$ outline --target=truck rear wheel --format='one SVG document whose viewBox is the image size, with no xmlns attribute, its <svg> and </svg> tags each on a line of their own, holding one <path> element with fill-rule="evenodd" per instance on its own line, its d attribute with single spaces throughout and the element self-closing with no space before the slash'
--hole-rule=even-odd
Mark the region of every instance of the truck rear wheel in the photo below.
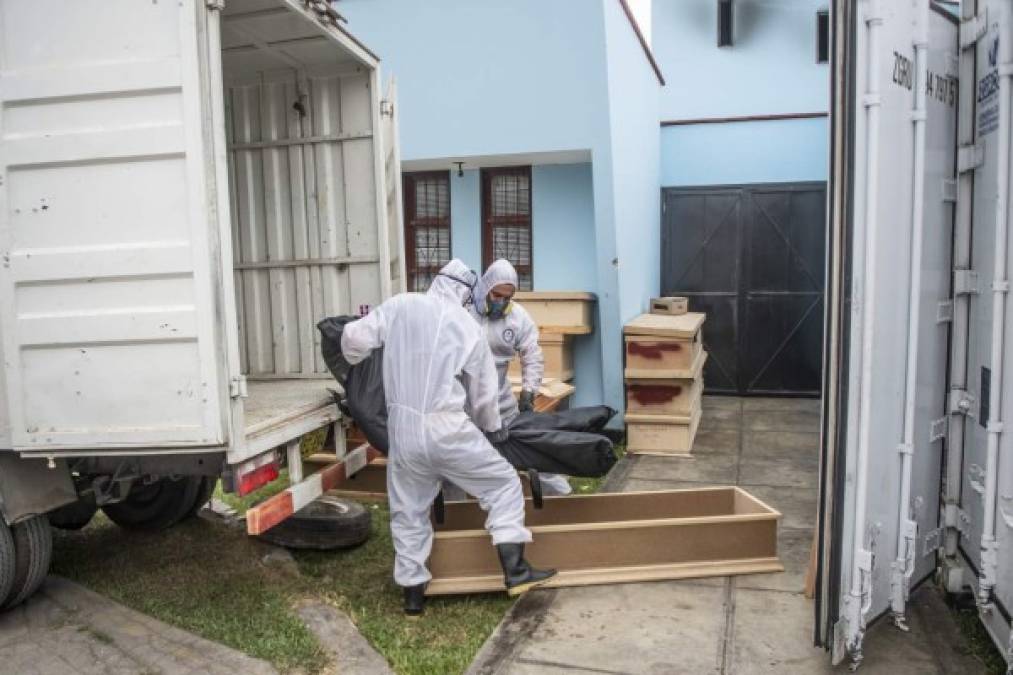
<svg viewBox="0 0 1013 675">
<path fill-rule="evenodd" d="M 53 527 L 65 530 L 80 530 L 88 524 L 98 509 L 93 498 L 82 497 L 76 501 L 58 508 L 48 513 L 48 520 Z"/>
<path fill-rule="evenodd" d="M 14 582 L 16 567 L 16 554 L 12 532 L 4 520 L 0 517 L 0 598 L 5 598 L 9 595 Z"/>
<path fill-rule="evenodd" d="M 198 498 L 198 494 L 202 489 L 204 478 L 200 476 L 188 476 L 178 479 L 162 478 L 150 484 L 141 486 L 131 491 L 127 498 L 120 502 L 103 506 L 103 511 L 116 524 L 127 529 L 148 530 L 161 530 L 176 524 L 190 513 Z"/>
<path fill-rule="evenodd" d="M 199 510 L 211 500 L 218 478 L 210 476 L 205 476 L 202 480 L 202 484 L 198 491 L 198 495 L 193 506 L 190 509 L 185 516 L 186 519 L 197 514 Z"/>
<path fill-rule="evenodd" d="M 16 524 L 12 528 L 15 566 L 12 584 L 3 604 L 4 609 L 16 606 L 34 594 L 47 575 L 52 557 L 52 536 L 50 526 L 46 515 L 32 517 Z"/>
</svg>

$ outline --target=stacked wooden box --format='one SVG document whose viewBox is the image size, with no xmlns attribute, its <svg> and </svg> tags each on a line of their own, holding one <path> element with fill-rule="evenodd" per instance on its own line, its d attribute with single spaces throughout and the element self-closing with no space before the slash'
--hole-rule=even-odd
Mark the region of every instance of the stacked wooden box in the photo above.
<svg viewBox="0 0 1013 675">
<path fill-rule="evenodd" d="M 652 454 L 689 457 L 700 420 L 703 385 L 703 368 L 707 355 L 702 346 L 702 326 L 705 314 L 689 312 L 679 315 L 644 314 L 624 327 L 626 361 L 627 451 L 636 454 Z"/>
<path fill-rule="evenodd" d="M 593 330 L 592 312 L 596 298 L 592 293 L 549 291 L 545 292 L 517 292 L 513 298 L 528 312 L 539 329 L 539 341 L 545 360 L 544 379 L 568 382 L 574 378 L 573 352 L 573 336 L 590 334 Z M 513 383 L 520 384 L 521 374 L 519 359 L 515 359 L 510 366 L 509 375 Z"/>
</svg>

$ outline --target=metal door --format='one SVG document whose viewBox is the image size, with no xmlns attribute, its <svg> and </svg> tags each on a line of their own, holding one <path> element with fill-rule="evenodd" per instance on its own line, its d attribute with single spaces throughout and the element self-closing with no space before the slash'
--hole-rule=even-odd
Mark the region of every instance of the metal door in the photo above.
<svg viewBox="0 0 1013 675">
<path fill-rule="evenodd" d="M 749 395 L 818 395 L 821 371 L 825 228 L 825 183 L 809 183 L 693 188 L 667 188 L 663 191 L 662 286 L 664 294 L 689 296 L 691 309 L 708 313 L 703 335 L 710 356 L 704 373 L 707 392 Z"/>
<path fill-rule="evenodd" d="M 223 445 L 228 391 L 221 321 L 222 294 L 212 152 L 206 128 L 209 112 L 207 70 L 199 61 L 207 52 L 206 2 L 139 3 L 132 0 L 21 1 L 0 2 L 0 249 L 5 263 L 0 267 L 0 309 L 12 443 L 20 451 Z"/>
</svg>

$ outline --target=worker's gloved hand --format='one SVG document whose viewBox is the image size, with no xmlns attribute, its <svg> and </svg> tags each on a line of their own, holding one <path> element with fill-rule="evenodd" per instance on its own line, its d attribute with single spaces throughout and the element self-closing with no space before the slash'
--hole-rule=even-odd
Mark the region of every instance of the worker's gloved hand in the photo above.
<svg viewBox="0 0 1013 675">
<path fill-rule="evenodd" d="M 534 392 L 527 390 L 523 390 L 520 395 L 519 400 L 519 412 L 526 412 L 533 411 L 534 407 L 534 400 L 535 396 Z"/>
<path fill-rule="evenodd" d="M 509 439 L 509 432 L 505 427 L 501 427 L 499 430 L 491 432 L 487 432 L 486 436 L 490 443 L 494 444 L 500 444 Z"/>
</svg>

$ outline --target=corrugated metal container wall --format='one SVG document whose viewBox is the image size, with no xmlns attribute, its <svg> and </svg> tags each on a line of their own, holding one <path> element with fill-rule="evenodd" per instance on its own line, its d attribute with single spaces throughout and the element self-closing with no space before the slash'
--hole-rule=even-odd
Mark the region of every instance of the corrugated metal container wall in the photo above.
<svg viewBox="0 0 1013 675">
<path fill-rule="evenodd" d="M 326 316 L 361 312 L 382 301 L 376 207 L 370 75 L 359 69 L 345 74 L 299 78 L 294 74 L 229 84 L 226 101 L 229 122 L 228 139 L 233 186 L 232 193 L 233 240 L 242 368 L 251 377 L 326 376 L 315 323 Z"/>
</svg>

